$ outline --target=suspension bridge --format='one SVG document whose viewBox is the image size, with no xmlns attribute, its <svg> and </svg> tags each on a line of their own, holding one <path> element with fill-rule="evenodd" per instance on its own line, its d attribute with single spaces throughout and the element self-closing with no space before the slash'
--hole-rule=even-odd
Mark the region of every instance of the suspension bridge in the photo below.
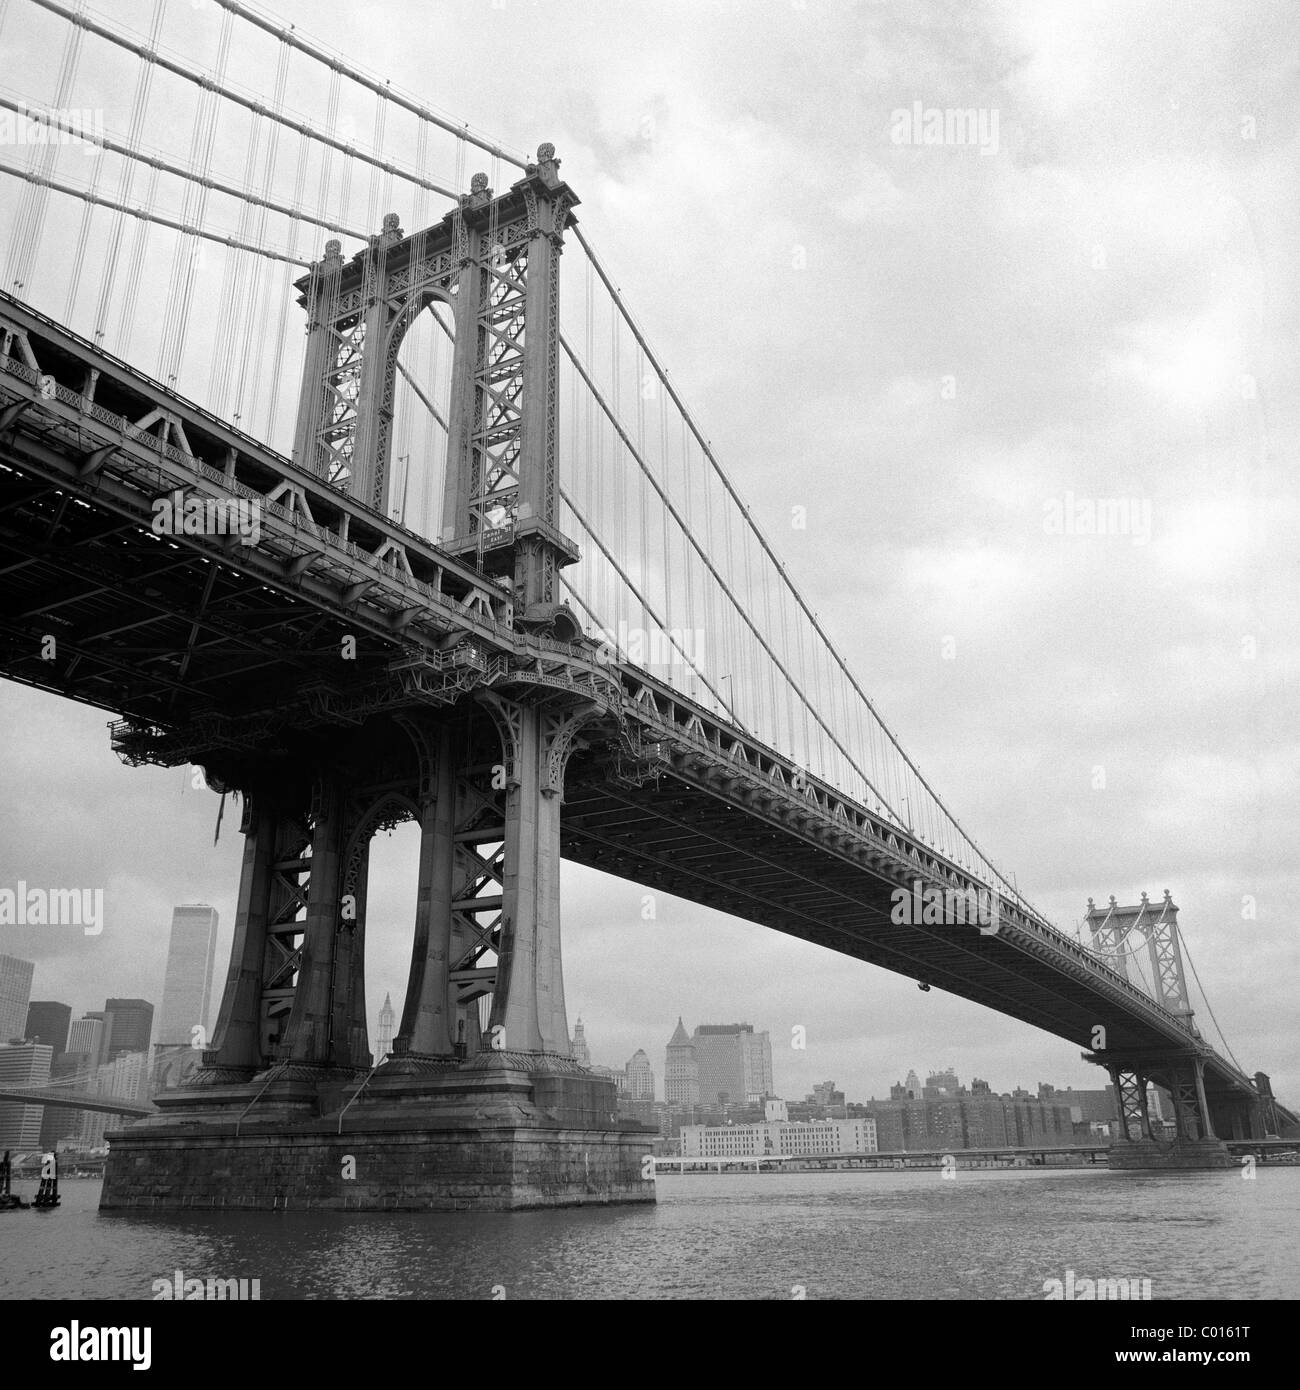
<svg viewBox="0 0 1300 1390">
<path fill-rule="evenodd" d="M 4 276 L 0 313 L 0 673 L 113 713 L 111 745 L 130 766 L 192 764 L 241 805 L 244 848 L 233 952 L 215 1036 L 195 1084 L 115 1138 L 104 1205 L 216 1203 L 235 1185 L 247 1204 L 497 1205 L 652 1199 L 647 1134 L 617 1117 L 611 1087 L 572 1059 L 561 969 L 559 862 L 563 857 L 806 940 L 991 1007 L 1078 1044 L 1112 1076 L 1127 1135 L 1112 1163 L 1226 1166 L 1224 1139 L 1262 1138 L 1295 1118 L 1195 1024 L 1173 899 L 1089 910 L 1087 944 L 1047 922 L 956 819 L 884 721 L 765 538 L 579 223 L 580 202 L 549 143 L 528 157 L 488 139 L 239 0 L 178 16 L 160 1 L 139 6 L 142 30 L 81 4 L 14 0 L 0 8 L 0 45 L 17 55 L 0 90 Z M 389 1058 L 371 1068 L 363 974 L 367 849 L 375 831 L 409 819 L 421 828 L 418 907 L 405 1005 Z M 1174 1096 L 1179 1138 L 1157 1142 L 1145 1109 L 1148 1080 Z M 346 1150 L 366 1176 L 344 1194 L 336 1158 Z"/>
</svg>

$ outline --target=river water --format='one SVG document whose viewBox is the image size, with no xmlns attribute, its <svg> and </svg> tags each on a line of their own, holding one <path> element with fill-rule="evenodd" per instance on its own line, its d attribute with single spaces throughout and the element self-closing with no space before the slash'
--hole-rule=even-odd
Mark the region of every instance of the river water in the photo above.
<svg viewBox="0 0 1300 1390">
<path fill-rule="evenodd" d="M 153 1298 L 153 1280 L 182 1278 L 257 1278 L 262 1299 L 1043 1299 L 1050 1279 L 1150 1279 L 1152 1300 L 1300 1298 L 1300 1168 L 1258 1168 L 1252 1180 L 1235 1171 L 1173 1175 L 1085 1170 L 961 1170 L 949 1181 L 938 1171 L 659 1175 L 657 1205 L 471 1215 L 300 1213 L 148 1215 L 98 1212 L 99 1181 L 65 1179 L 58 1211 L 0 1214 L 0 1298 Z"/>
</svg>

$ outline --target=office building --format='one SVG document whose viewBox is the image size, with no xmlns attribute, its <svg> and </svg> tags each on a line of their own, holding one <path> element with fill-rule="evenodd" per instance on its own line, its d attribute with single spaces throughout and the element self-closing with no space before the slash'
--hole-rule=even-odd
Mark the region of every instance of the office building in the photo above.
<svg viewBox="0 0 1300 1390">
<path fill-rule="evenodd" d="M 203 1029 L 202 1037 L 206 1040 L 210 1023 L 211 996 L 219 913 L 208 905 L 184 905 L 174 907 L 157 1039 L 159 1044 L 193 1044 L 195 1026 Z M 113 1051 L 118 1051 L 115 1038 L 111 1043 Z M 133 1046 L 125 1050 L 141 1050 Z"/>
<path fill-rule="evenodd" d="M 7 955 L 0 955 L 0 1044 L 26 1041 L 24 1037 L 35 963 Z"/>
<path fill-rule="evenodd" d="M 50 1046 L 56 1058 L 66 1050 L 72 1011 L 71 1006 L 53 1001 L 34 1001 L 29 1004 L 24 1040 Z"/>
<path fill-rule="evenodd" d="M 81 1018 L 73 1021 L 70 1027 L 66 1051 L 68 1055 L 82 1059 L 84 1066 L 92 1076 L 104 1058 L 105 1025 L 102 1015 L 88 1013 Z"/>
<path fill-rule="evenodd" d="M 154 1008 L 152 1004 L 142 999 L 111 999 L 106 1000 L 104 1013 L 105 1023 L 105 1037 L 104 1060 L 110 1062 L 125 1054 L 148 1053 L 151 1045 Z"/>
<path fill-rule="evenodd" d="M 761 1102 L 773 1089 L 771 1046 L 768 1032 L 756 1033 L 749 1023 L 701 1025 L 695 1029 L 693 1040 L 698 1070 L 699 1099 L 702 1104 Z"/>
<path fill-rule="evenodd" d="M 648 1057 L 644 1050 L 639 1049 L 625 1066 L 627 1097 L 633 1101 L 653 1101 L 655 1097 L 655 1077 Z"/>
<path fill-rule="evenodd" d="M 667 1045 L 665 1064 L 665 1099 L 669 1104 L 688 1107 L 698 1105 L 700 1099 L 699 1070 L 694 1043 L 684 1028 L 680 1015 L 676 1028 Z"/>
<path fill-rule="evenodd" d="M 0 1088 L 42 1086 L 49 1083 L 53 1051 L 49 1046 L 25 1042 L 0 1046 Z M 34 1150 L 39 1148 L 45 1106 L 0 1099 L 0 1150 Z"/>
<path fill-rule="evenodd" d="M 590 1048 L 585 1037 L 585 1029 L 580 1016 L 576 1023 L 571 1045 L 572 1056 L 583 1068 L 590 1068 L 591 1064 Z"/>
</svg>

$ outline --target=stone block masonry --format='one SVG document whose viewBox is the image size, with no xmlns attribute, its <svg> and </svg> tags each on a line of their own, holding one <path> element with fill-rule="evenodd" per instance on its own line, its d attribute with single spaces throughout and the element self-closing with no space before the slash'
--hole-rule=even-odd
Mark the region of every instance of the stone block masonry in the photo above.
<svg viewBox="0 0 1300 1390">
<path fill-rule="evenodd" d="M 113 1160 L 107 1170 L 100 1209 L 185 1209 L 415 1211 L 496 1210 L 656 1201 L 654 1180 L 642 1177 L 642 1157 L 650 1151 L 650 1135 L 563 1129 L 452 1130 L 261 1133 L 249 1126 L 238 1135 L 208 1132 L 201 1135 L 160 1129 L 122 1132 L 112 1140 Z"/>
</svg>

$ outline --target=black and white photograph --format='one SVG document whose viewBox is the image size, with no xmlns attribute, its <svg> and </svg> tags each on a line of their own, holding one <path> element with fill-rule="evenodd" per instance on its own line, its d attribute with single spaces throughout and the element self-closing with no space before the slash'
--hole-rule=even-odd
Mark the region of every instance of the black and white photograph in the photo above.
<svg viewBox="0 0 1300 1390">
<path fill-rule="evenodd" d="M 945 1307 L 930 1366 L 958 1368 L 973 1334 L 1103 1371 L 1131 1362 L 1283 1368 L 1280 1307 L 1300 1293 L 1300 555 L 1300 5 L 1267 0 L 0 0 L 0 1292 L 16 1334 L 0 1363 L 16 1379 L 80 1361 L 171 1374 L 238 1369 L 242 1338 L 286 1326 L 253 1304 L 303 1304 L 293 1363 L 338 1371 L 374 1337 L 403 1338 L 412 1302 L 880 1302 Z"/>
</svg>

